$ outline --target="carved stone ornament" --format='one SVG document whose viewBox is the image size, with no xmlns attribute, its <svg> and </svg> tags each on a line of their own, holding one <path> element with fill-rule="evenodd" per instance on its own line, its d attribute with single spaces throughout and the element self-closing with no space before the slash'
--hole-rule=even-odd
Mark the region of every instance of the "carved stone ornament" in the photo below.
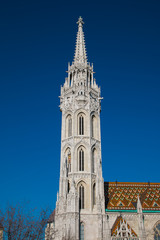
<svg viewBox="0 0 160 240">
<path fill-rule="evenodd" d="M 88 97 L 84 96 L 78 96 L 74 99 L 76 100 L 75 103 L 75 108 L 76 110 L 83 107 L 84 109 L 87 104 L 88 102 Z"/>
<path fill-rule="evenodd" d="M 72 112 L 73 106 L 73 97 L 72 96 L 68 98 L 65 98 L 64 103 L 63 105 L 65 110 L 71 110 Z"/>
<path fill-rule="evenodd" d="M 95 146 L 97 142 L 98 141 L 92 138 L 91 141 L 91 145 L 93 148 L 94 144 Z"/>
<path fill-rule="evenodd" d="M 90 101 L 90 108 L 91 112 L 94 111 L 98 113 L 99 113 L 100 109 L 100 105 L 99 101 L 96 100 L 98 99 L 91 98 Z"/>
</svg>

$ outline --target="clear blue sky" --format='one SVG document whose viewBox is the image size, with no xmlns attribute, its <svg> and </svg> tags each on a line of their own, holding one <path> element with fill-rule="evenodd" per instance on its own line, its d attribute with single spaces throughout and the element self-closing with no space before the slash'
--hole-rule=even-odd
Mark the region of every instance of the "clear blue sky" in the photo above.
<svg viewBox="0 0 160 240">
<path fill-rule="evenodd" d="M 1 1 L 0 14 L 0 153 L 0 180 L 1 188 L 0 207 L 4 207 L 9 202 L 14 203 L 29 200 L 32 207 L 43 207 L 47 206 L 54 207 L 58 188 L 59 176 L 60 152 L 61 114 L 59 106 L 60 85 L 64 84 L 68 62 L 73 61 L 77 28 L 76 22 L 79 16 L 83 17 L 85 23 L 84 29 L 89 62 L 94 62 L 95 77 L 101 88 L 104 99 L 102 103 L 101 122 L 103 175 L 105 181 L 125 181 L 160 182 L 160 13 L 160 0 L 144 0 L 83 1 L 37 1 L 33 0 L 15 1 Z"/>
</svg>

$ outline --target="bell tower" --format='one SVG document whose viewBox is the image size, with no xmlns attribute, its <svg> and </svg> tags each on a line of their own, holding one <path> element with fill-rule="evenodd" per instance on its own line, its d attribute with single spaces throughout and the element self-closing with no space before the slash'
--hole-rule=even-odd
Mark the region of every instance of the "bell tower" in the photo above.
<svg viewBox="0 0 160 240">
<path fill-rule="evenodd" d="M 75 239 L 73 240 L 84 239 L 89 240 L 103 239 L 103 218 L 105 214 L 104 199 L 104 183 L 102 175 L 101 144 L 100 118 L 101 102 L 100 88 L 98 86 L 94 77 L 93 64 L 91 65 L 87 60 L 87 56 L 83 28 L 83 20 L 80 16 L 77 23 L 78 27 L 74 60 L 71 65 L 68 65 L 68 75 L 65 79 L 65 84 L 61 87 L 60 104 L 60 109 L 62 113 L 61 144 L 61 161 L 60 168 L 59 193 L 57 196 L 57 200 L 55 214 L 55 231 L 56 235 L 55 239 Z"/>
</svg>

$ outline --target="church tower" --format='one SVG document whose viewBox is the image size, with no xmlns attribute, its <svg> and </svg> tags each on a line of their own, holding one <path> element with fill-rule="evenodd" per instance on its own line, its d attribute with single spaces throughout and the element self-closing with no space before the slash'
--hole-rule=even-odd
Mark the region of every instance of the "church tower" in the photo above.
<svg viewBox="0 0 160 240">
<path fill-rule="evenodd" d="M 61 160 L 60 169 L 59 190 L 59 194 L 57 194 L 57 200 L 55 212 L 55 221 L 54 219 L 55 228 L 54 239 L 94 240 L 99 239 L 104 239 L 103 237 L 105 229 L 104 224 L 105 211 L 104 200 L 104 183 L 102 175 L 101 144 L 100 118 L 101 102 L 100 88 L 98 86 L 94 77 L 93 64 L 88 63 L 87 58 L 83 28 L 83 20 L 80 16 L 77 23 L 78 25 L 78 30 L 76 42 L 76 46 L 74 59 L 71 65 L 68 65 L 68 77 L 65 78 L 65 83 L 61 88 L 60 105 L 60 109 L 62 113 L 61 144 Z"/>
<path fill-rule="evenodd" d="M 118 240 L 122 239 L 131 240 L 158 240 L 160 236 L 160 183 L 108 182 L 104 183 L 102 175 L 101 146 L 100 116 L 101 106 L 101 93 L 94 77 L 93 64 L 88 63 L 86 51 L 83 28 L 83 21 L 81 17 L 77 21 L 78 27 L 75 54 L 72 64 L 68 66 L 68 75 L 65 79 L 64 85 L 61 87 L 60 104 L 60 109 L 62 113 L 61 144 L 61 159 L 60 168 L 59 191 L 57 197 L 56 208 L 49 218 L 45 234 L 45 240 Z"/>
</svg>

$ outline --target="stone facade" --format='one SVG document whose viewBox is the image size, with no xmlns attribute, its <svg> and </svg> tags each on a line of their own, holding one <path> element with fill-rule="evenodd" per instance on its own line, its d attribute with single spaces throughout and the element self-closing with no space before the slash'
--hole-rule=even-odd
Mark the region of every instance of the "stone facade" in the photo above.
<svg viewBox="0 0 160 240">
<path fill-rule="evenodd" d="M 93 65 L 88 64 L 83 29 L 83 21 L 81 16 L 78 21 L 78 30 L 74 60 L 71 65 L 68 65 L 68 76 L 65 80 L 63 87 L 61 87 L 60 108 L 62 115 L 61 142 L 61 160 L 60 169 L 59 192 L 57 195 L 56 207 L 48 222 L 46 230 L 46 240 L 52 239 L 61 240 L 63 239 L 84 240 L 122 239 L 151 239 L 160 240 L 160 238 L 154 238 L 154 228 L 160 219 L 160 207 L 158 202 L 159 210 L 144 213 L 139 195 L 136 195 L 136 206 L 134 203 L 131 210 L 124 206 L 125 203 L 120 202 L 120 205 L 112 207 L 114 203 L 113 195 L 117 186 L 115 187 L 114 191 L 110 193 L 108 200 L 104 193 L 105 189 L 102 174 L 101 149 L 100 114 L 101 108 L 101 93 L 94 77 Z"/>
</svg>

